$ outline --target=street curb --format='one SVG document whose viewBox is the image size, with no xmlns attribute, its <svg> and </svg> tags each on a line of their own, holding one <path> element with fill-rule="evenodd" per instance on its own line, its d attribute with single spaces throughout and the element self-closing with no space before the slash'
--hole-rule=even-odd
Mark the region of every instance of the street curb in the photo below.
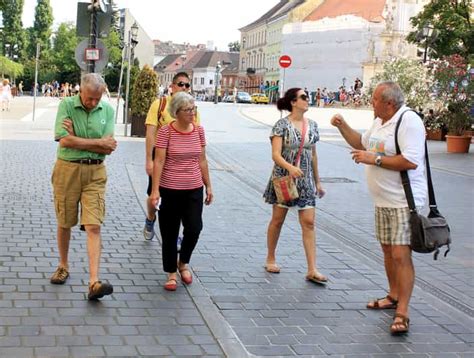
<svg viewBox="0 0 474 358">
<path fill-rule="evenodd" d="M 234 331 L 222 315 L 213 302 L 210 296 L 204 288 L 199 279 L 195 279 L 191 285 L 184 285 L 191 299 L 204 320 L 210 331 L 224 353 L 226 357 L 246 358 L 257 357 L 248 352 Z M 139 174 L 137 170 L 142 170 L 143 166 L 139 166 L 132 164 L 126 164 L 126 169 L 132 188 L 140 205 L 145 215 L 146 211 L 145 203 L 146 201 L 146 194 L 147 181 L 145 173 Z M 190 270 L 194 277 L 197 277 L 190 266 Z M 157 241 L 161 244 L 161 239 L 157 236 Z"/>
</svg>

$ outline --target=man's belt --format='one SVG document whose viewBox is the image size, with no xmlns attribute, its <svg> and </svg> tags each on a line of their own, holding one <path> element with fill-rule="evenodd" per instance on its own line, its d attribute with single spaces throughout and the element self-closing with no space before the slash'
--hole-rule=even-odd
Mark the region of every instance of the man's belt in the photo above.
<svg viewBox="0 0 474 358">
<path fill-rule="evenodd" d="M 74 163 L 76 163 L 90 165 L 97 165 L 102 163 L 103 161 L 104 160 L 96 159 L 81 159 L 79 160 L 74 160 L 69 162 Z"/>
</svg>

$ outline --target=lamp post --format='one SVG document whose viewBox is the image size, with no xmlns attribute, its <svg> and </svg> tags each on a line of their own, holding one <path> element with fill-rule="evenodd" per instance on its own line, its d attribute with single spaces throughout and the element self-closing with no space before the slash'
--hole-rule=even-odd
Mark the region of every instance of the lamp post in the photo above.
<svg viewBox="0 0 474 358">
<path fill-rule="evenodd" d="M 130 84 L 130 73 L 133 62 L 134 53 L 133 52 L 135 47 L 138 43 L 137 38 L 139 29 L 138 25 L 135 21 L 128 33 L 128 41 L 127 45 L 128 57 L 127 64 L 128 62 L 127 71 L 126 91 L 125 96 L 126 94 L 124 109 L 124 136 L 127 136 L 128 116 L 128 111 Z"/>
<path fill-rule="evenodd" d="M 217 104 L 218 102 L 218 92 L 219 80 L 220 76 L 221 62 L 219 61 L 218 60 L 216 65 L 215 80 L 215 88 L 214 99 L 214 103 Z"/>
<path fill-rule="evenodd" d="M 425 40 L 425 45 L 423 59 L 423 63 L 425 63 L 427 59 L 428 47 L 428 45 L 433 34 L 434 28 L 429 24 L 428 24 L 424 26 L 422 30 L 422 34 Z"/>
</svg>

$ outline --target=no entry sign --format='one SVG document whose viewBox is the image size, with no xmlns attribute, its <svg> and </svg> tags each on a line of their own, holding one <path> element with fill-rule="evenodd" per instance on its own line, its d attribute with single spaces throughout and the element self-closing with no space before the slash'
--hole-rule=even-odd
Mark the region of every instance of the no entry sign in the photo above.
<svg viewBox="0 0 474 358">
<path fill-rule="evenodd" d="M 283 68 L 287 68 L 291 66 L 292 60 L 290 56 L 286 55 L 282 55 L 279 59 L 279 65 Z"/>
</svg>

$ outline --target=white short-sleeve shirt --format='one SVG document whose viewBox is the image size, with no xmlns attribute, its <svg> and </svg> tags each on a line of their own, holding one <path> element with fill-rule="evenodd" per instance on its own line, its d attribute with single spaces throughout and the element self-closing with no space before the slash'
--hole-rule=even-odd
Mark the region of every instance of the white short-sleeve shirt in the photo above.
<svg viewBox="0 0 474 358">
<path fill-rule="evenodd" d="M 402 156 L 409 161 L 417 165 L 416 169 L 408 170 L 408 174 L 416 206 L 421 207 L 425 206 L 427 195 L 427 183 L 425 175 L 425 129 L 421 119 L 414 111 L 408 111 L 403 116 L 403 120 L 398 131 L 398 142 Z M 399 171 L 395 171 L 372 165 L 366 165 L 366 172 L 369 190 L 377 207 L 388 207 L 395 208 L 408 207 L 406 198 L 401 181 L 401 176 Z M 380 118 L 375 119 L 371 128 L 362 135 L 362 144 L 367 150 L 383 156 L 396 156 L 395 141 L 395 128 L 401 113 L 410 108 L 402 106 L 394 115 L 390 120 L 383 124 Z"/>
</svg>

